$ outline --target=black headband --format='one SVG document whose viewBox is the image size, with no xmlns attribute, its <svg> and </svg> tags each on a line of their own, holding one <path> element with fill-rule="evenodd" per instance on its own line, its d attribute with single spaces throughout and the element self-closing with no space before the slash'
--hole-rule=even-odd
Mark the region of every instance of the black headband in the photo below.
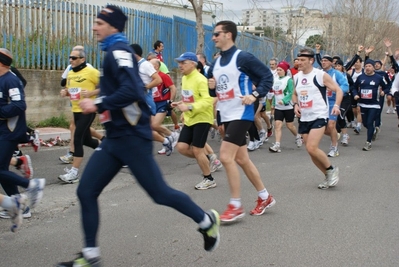
<svg viewBox="0 0 399 267">
<path fill-rule="evenodd" d="M 323 59 L 326 59 L 331 62 L 333 62 L 333 58 L 330 56 L 323 56 L 322 60 Z"/>
<path fill-rule="evenodd" d="M 0 63 L 5 64 L 3 65 L 10 66 L 12 63 L 12 58 L 1 52 L 0 53 Z"/>
<path fill-rule="evenodd" d="M 307 54 L 299 53 L 298 52 L 297 57 L 305 57 L 314 58 L 314 54 Z"/>
</svg>

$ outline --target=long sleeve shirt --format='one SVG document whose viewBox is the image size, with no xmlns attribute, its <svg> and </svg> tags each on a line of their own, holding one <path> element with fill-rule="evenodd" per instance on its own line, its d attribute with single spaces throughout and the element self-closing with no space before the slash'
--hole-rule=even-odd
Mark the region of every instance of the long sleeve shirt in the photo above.
<svg viewBox="0 0 399 267">
<path fill-rule="evenodd" d="M 371 75 L 362 74 L 358 77 L 355 83 L 353 92 L 354 96 L 358 96 L 360 97 L 358 101 L 360 107 L 367 108 L 373 108 L 380 109 L 379 101 L 380 93 L 379 87 L 381 87 L 385 94 L 389 92 L 389 88 L 383 77 L 380 75 L 375 73 Z"/>
</svg>

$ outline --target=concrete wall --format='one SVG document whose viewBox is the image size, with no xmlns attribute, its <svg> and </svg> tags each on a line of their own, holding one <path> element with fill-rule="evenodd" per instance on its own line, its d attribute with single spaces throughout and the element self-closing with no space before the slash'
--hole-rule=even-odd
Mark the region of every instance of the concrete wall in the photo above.
<svg viewBox="0 0 399 267">
<path fill-rule="evenodd" d="M 71 112 L 69 100 L 68 98 L 61 98 L 60 93 L 61 85 L 60 87 L 61 76 L 63 71 L 39 70 L 30 70 L 18 69 L 27 81 L 27 85 L 25 91 L 27 106 L 27 120 L 33 122 L 39 122 L 45 119 L 53 117 L 57 117 L 63 114 L 70 118 Z M 173 71 L 170 74 L 178 90 L 178 94 L 180 97 L 181 81 L 181 74 Z"/>
</svg>

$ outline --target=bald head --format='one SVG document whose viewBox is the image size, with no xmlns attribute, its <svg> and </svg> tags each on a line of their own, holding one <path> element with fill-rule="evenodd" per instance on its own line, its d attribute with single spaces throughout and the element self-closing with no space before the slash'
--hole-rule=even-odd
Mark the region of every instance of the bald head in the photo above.
<svg viewBox="0 0 399 267">
<path fill-rule="evenodd" d="M 154 67 L 158 72 L 161 65 L 161 63 L 159 59 L 154 58 L 148 61 L 154 66 Z"/>
<path fill-rule="evenodd" d="M 74 46 L 72 50 L 84 50 L 84 46 L 80 45 L 75 45 L 77 46 Z"/>
</svg>

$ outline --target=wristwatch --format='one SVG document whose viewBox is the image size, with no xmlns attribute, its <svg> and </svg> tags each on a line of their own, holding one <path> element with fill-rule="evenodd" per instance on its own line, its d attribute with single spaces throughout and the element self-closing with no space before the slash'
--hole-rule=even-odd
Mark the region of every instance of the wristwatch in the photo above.
<svg viewBox="0 0 399 267">
<path fill-rule="evenodd" d="M 257 91 L 253 91 L 252 94 L 252 96 L 256 97 L 254 98 L 259 98 L 259 93 Z"/>
</svg>

